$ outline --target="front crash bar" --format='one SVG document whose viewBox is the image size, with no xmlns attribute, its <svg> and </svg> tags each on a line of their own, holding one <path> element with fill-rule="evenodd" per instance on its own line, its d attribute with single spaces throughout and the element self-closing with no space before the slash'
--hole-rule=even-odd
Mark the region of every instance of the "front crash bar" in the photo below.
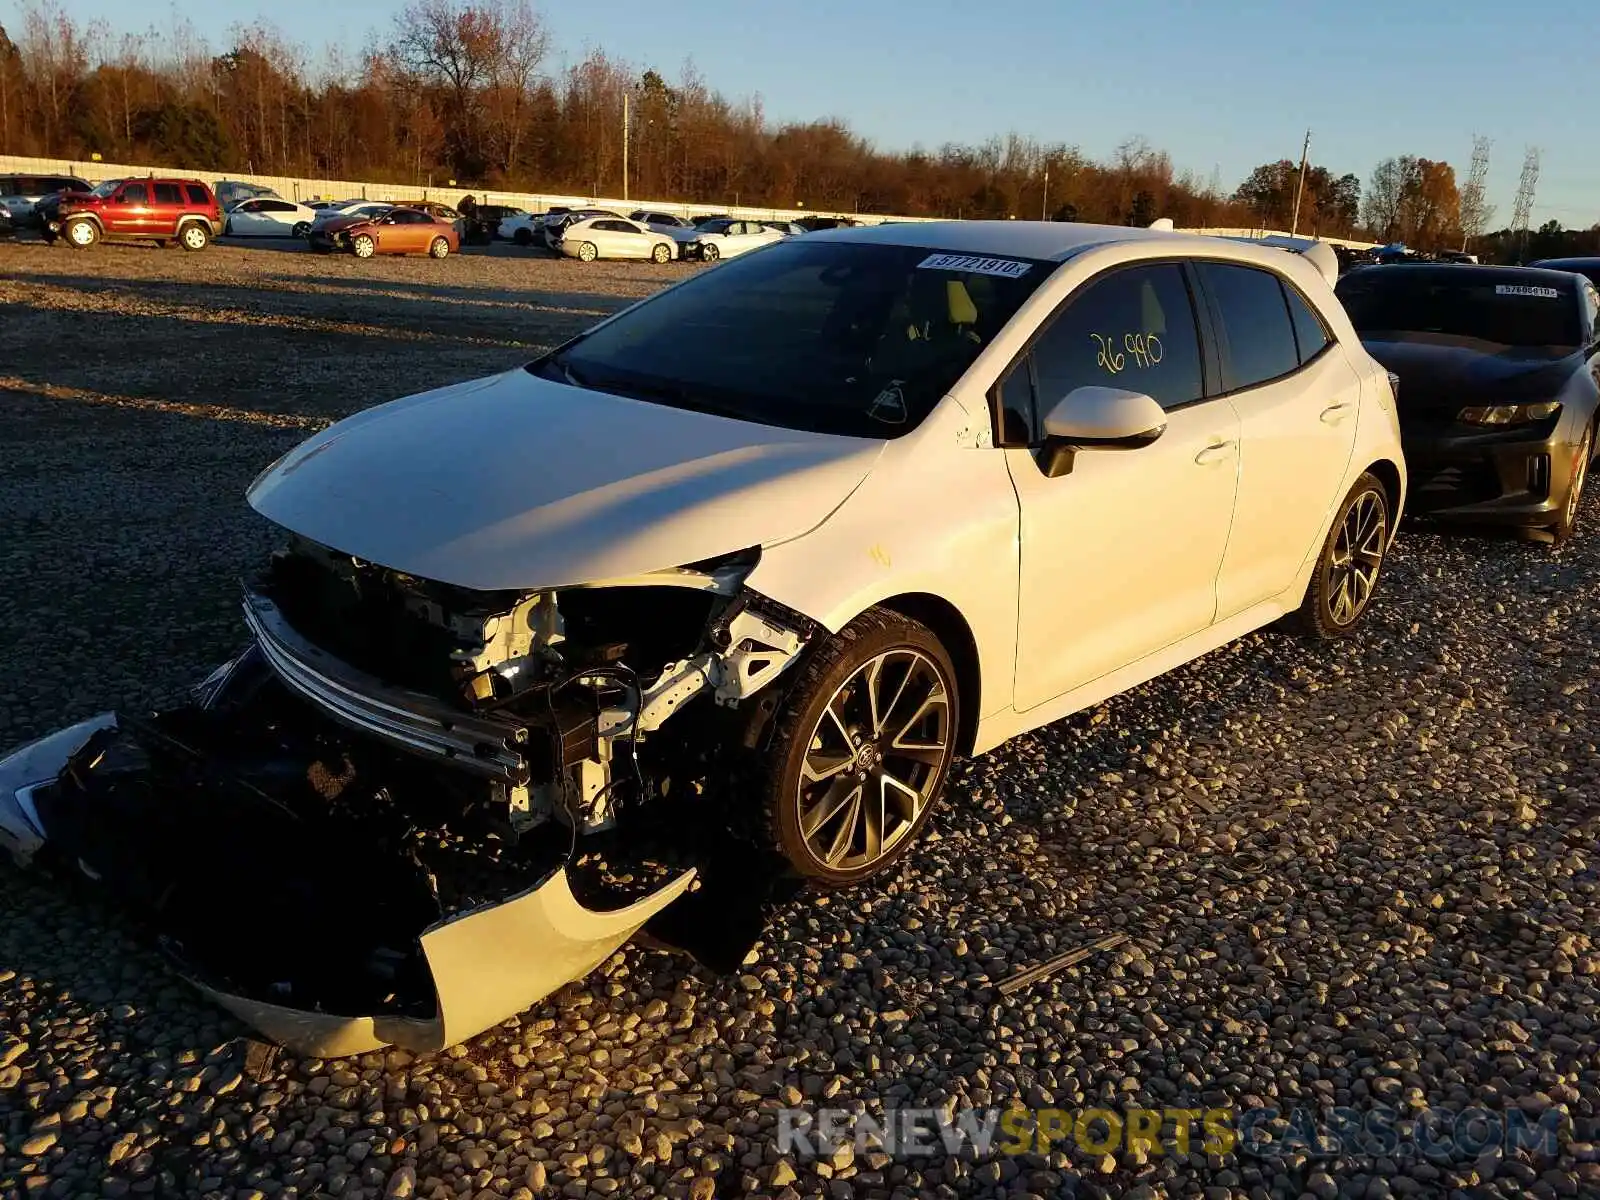
<svg viewBox="0 0 1600 1200">
<path fill-rule="evenodd" d="M 572 891 L 565 866 L 560 866 L 532 887 L 510 899 L 446 917 L 422 932 L 420 940 L 436 992 L 435 1014 L 431 1019 L 337 1014 L 289 1008 L 230 993 L 205 982 L 196 969 L 182 972 L 194 986 L 271 1040 L 305 1056 L 332 1058 L 368 1052 L 392 1044 L 415 1053 L 429 1053 L 464 1041 L 539 1002 L 569 982 L 582 978 L 617 950 L 650 919 L 687 891 L 697 873 L 685 870 L 648 897 L 622 908 L 603 912 L 582 906 Z M 50 842 L 30 798 L 33 790 L 56 779 L 75 753 L 98 731 L 118 727 L 116 714 L 105 713 L 26 745 L 0 760 L 0 847 L 25 866 Z"/>
<path fill-rule="evenodd" d="M 527 729 L 512 721 L 496 716 L 464 713 L 430 696 L 391 687 L 331 657 L 295 632 L 269 598 L 247 590 L 243 605 L 244 619 L 267 661 L 284 683 L 324 713 L 347 726 L 415 754 L 433 758 L 477 774 L 519 785 L 527 781 L 527 763 L 517 748 L 527 741 Z"/>
</svg>

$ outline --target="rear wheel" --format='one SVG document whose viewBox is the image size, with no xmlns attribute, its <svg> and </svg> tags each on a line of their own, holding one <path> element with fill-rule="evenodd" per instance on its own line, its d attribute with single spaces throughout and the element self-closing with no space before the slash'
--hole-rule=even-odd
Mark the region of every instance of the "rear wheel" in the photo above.
<svg viewBox="0 0 1600 1200">
<path fill-rule="evenodd" d="M 581 242 L 578 248 L 577 256 L 581 261 L 588 262 L 592 262 L 596 260 L 598 256 L 598 252 L 597 248 L 593 243 L 587 242 Z"/>
<path fill-rule="evenodd" d="M 432 258 L 443 259 L 449 255 L 450 251 L 448 240 L 442 237 L 436 237 L 429 247 L 429 253 Z"/>
<path fill-rule="evenodd" d="M 1565 542 L 1574 531 L 1579 512 L 1588 469 L 1593 450 L 1593 425 L 1585 431 L 1575 455 L 1570 474 L 1570 481 L 1560 514 L 1552 529 L 1556 542 Z"/>
<path fill-rule="evenodd" d="M 187 251 L 197 251 L 205 249 L 211 240 L 209 232 L 205 226 L 197 222 L 191 222 L 183 227 L 179 232 L 179 244 Z"/>
<path fill-rule="evenodd" d="M 1342 503 L 1326 538 L 1304 600 L 1295 617 L 1301 633 L 1319 640 L 1333 639 L 1353 632 L 1366 612 L 1375 591 L 1389 543 L 1391 522 L 1389 498 L 1380 480 L 1364 472 Z"/>
<path fill-rule="evenodd" d="M 80 249 L 90 247 L 100 240 L 100 230 L 94 221 L 84 218 L 68 220 L 63 232 L 67 241 L 72 247 Z"/>
<path fill-rule="evenodd" d="M 370 235 L 363 234 L 357 236 L 352 242 L 352 251 L 356 257 L 366 259 L 374 256 L 376 249 L 376 243 Z"/>
<path fill-rule="evenodd" d="M 959 699 L 952 661 L 934 634 L 923 625 L 889 610 L 870 610 L 815 650 L 803 667 L 776 720 L 768 758 L 757 775 L 768 843 L 803 877 L 827 887 L 847 886 L 881 874 L 909 850 L 925 827 L 942 790 L 955 749 Z"/>
</svg>

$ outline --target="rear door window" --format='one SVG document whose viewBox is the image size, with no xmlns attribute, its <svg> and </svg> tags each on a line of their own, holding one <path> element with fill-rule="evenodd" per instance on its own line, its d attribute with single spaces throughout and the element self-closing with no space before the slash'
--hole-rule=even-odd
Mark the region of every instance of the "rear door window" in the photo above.
<svg viewBox="0 0 1600 1200">
<path fill-rule="evenodd" d="M 1204 261 L 1196 264 L 1217 318 L 1219 350 L 1222 359 L 1223 389 L 1231 392 L 1256 386 L 1296 371 L 1301 361 L 1284 291 L 1276 275 L 1263 269 Z"/>
<path fill-rule="evenodd" d="M 154 193 L 155 203 L 160 205 L 177 206 L 181 205 L 183 201 L 180 187 L 176 184 L 158 183 L 154 185 Z"/>
</svg>

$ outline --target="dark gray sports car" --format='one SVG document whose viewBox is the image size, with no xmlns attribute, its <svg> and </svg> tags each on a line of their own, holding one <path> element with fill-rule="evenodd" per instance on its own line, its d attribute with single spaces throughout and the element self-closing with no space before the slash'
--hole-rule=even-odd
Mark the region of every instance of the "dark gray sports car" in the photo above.
<svg viewBox="0 0 1600 1200">
<path fill-rule="evenodd" d="M 1595 443 L 1596 414 L 1600 406 L 1600 295 L 1582 275 L 1552 270 L 1444 264 L 1363 267 L 1342 276 L 1335 288 L 1367 350 L 1398 377 L 1398 409 L 1411 484 L 1408 507 L 1413 513 L 1507 525 L 1562 540 L 1571 533 Z"/>
</svg>

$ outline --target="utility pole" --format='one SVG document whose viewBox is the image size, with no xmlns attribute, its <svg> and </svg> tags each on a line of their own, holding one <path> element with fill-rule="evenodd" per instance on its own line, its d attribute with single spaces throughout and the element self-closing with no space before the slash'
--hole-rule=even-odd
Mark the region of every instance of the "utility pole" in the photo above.
<svg viewBox="0 0 1600 1200">
<path fill-rule="evenodd" d="M 1043 196 L 1041 204 L 1041 221 L 1048 221 L 1048 205 L 1049 171 L 1047 166 L 1044 171 L 1043 180 Z"/>
<path fill-rule="evenodd" d="M 622 198 L 625 202 L 629 200 L 629 158 L 630 124 L 629 95 L 625 92 L 623 98 L 623 180 Z"/>
<path fill-rule="evenodd" d="M 1312 132 L 1308 129 L 1305 136 L 1295 198 L 1291 230 L 1291 236 L 1298 236 L 1298 221 L 1301 205 L 1308 162 L 1309 146 Z"/>
</svg>

